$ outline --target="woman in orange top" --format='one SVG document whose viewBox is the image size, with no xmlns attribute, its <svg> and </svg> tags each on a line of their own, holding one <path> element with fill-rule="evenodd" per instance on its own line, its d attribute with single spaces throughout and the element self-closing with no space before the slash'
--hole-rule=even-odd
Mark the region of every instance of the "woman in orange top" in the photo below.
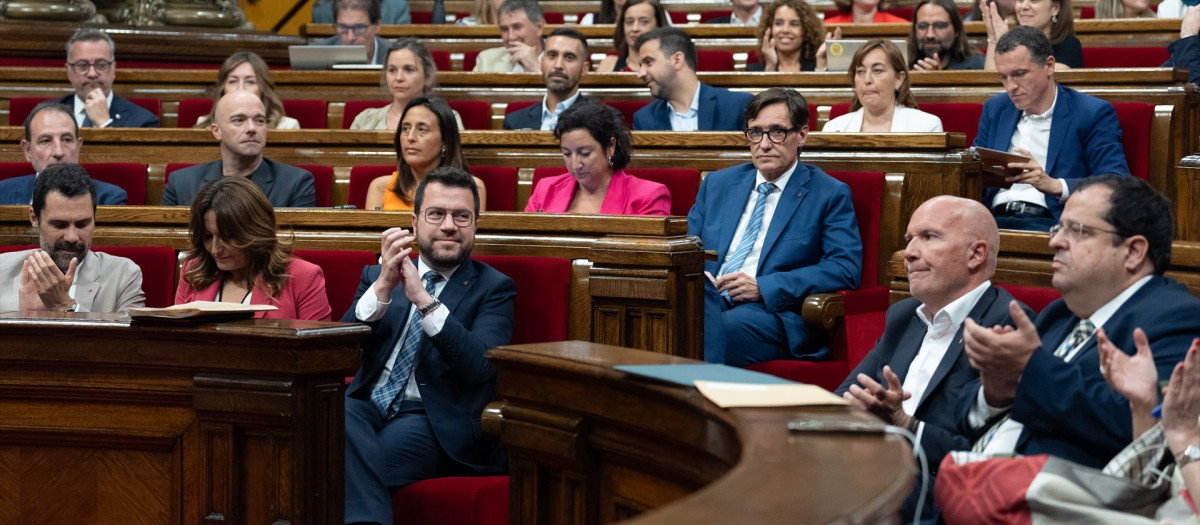
<svg viewBox="0 0 1200 525">
<path fill-rule="evenodd" d="M 461 146 L 460 137 L 453 112 L 444 99 L 436 97 L 417 97 L 410 101 L 406 107 L 394 136 L 394 145 L 398 161 L 398 169 L 393 174 L 376 178 L 370 185 L 365 203 L 365 210 L 411 210 L 413 206 L 413 193 L 425 174 L 440 166 L 450 166 L 467 169 Z M 475 177 L 480 194 L 481 210 L 486 199 L 484 183 Z"/>
</svg>

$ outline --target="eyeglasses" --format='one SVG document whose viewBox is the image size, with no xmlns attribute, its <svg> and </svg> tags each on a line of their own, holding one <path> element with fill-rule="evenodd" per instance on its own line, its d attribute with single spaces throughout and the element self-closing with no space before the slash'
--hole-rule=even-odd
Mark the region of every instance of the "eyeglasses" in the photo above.
<svg viewBox="0 0 1200 525">
<path fill-rule="evenodd" d="M 772 143 L 778 144 L 783 142 L 789 134 L 797 130 L 794 128 L 780 128 L 776 127 L 765 131 L 759 128 L 750 128 L 743 131 L 748 141 L 752 143 L 760 143 L 765 135 Z"/>
<path fill-rule="evenodd" d="M 939 21 L 937 22 L 920 22 L 916 24 L 916 29 L 919 31 L 926 31 L 932 26 L 934 30 L 940 31 L 944 30 L 950 27 L 950 23 L 943 21 Z"/>
<path fill-rule="evenodd" d="M 467 227 L 472 225 L 474 221 L 474 215 L 471 211 L 465 210 L 455 210 L 449 211 L 443 208 L 433 207 L 425 209 L 421 212 L 424 216 L 427 223 L 435 225 L 441 225 L 444 221 L 448 213 L 452 218 L 454 224 L 461 227 Z"/>
<path fill-rule="evenodd" d="M 82 74 L 86 73 L 90 68 L 94 68 L 98 74 L 107 72 L 114 63 L 114 61 L 100 59 L 92 62 L 81 60 L 74 62 L 67 62 L 67 64 L 75 73 Z"/>
<path fill-rule="evenodd" d="M 1061 221 L 1050 228 L 1049 233 L 1051 238 L 1061 232 L 1066 233 L 1071 240 L 1076 241 L 1092 237 L 1097 232 L 1109 233 L 1124 238 L 1118 231 L 1092 226 L 1088 226 L 1076 221 Z"/>
<path fill-rule="evenodd" d="M 353 33 L 355 35 L 363 35 L 370 26 L 366 24 L 344 25 L 346 24 L 335 24 L 335 28 L 338 33 L 341 34 Z"/>
</svg>

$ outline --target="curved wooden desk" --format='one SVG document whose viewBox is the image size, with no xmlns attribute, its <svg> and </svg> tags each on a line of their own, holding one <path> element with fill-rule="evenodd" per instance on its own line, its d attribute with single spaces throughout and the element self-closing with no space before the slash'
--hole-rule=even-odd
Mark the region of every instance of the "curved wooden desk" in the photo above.
<svg viewBox="0 0 1200 525">
<path fill-rule="evenodd" d="M 618 347 L 576 341 L 500 347 L 488 353 L 498 367 L 499 408 L 485 413 L 485 431 L 500 433 L 510 455 L 511 523 L 597 524 L 633 518 L 638 525 L 663 524 L 742 523 L 764 524 L 885 522 L 891 520 L 913 485 L 915 466 L 909 445 L 900 439 L 879 434 L 802 434 L 789 432 L 787 424 L 790 420 L 823 418 L 871 420 L 868 415 L 840 407 L 755 409 L 720 409 L 693 388 L 670 386 L 634 378 L 612 368 L 621 364 L 697 363 L 691 360 Z"/>
</svg>

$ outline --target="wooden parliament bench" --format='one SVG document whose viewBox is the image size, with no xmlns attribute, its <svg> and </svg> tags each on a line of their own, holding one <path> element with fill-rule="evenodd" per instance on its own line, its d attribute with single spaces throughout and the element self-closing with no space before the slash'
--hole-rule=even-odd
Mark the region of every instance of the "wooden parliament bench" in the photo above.
<svg viewBox="0 0 1200 525">
<path fill-rule="evenodd" d="M 359 367 L 359 342 L 370 331 L 362 325 L 280 320 L 251 320 L 217 324 L 141 324 L 110 314 L 55 314 L 54 318 L 0 313 L 0 482 L 6 497 L 0 520 L 6 523 L 174 524 L 225 523 L 340 524 L 343 512 L 343 379 Z"/>
</svg>

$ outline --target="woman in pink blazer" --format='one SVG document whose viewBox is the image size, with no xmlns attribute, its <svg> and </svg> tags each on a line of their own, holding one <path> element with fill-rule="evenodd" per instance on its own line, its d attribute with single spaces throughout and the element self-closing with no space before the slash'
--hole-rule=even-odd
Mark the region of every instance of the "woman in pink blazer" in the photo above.
<svg viewBox="0 0 1200 525">
<path fill-rule="evenodd" d="M 630 159 L 631 135 L 618 112 L 602 103 L 590 100 L 583 100 L 575 103 L 560 115 L 554 133 L 559 140 L 568 173 L 540 180 L 534 190 L 524 211 L 530 212 L 643 215 L 669 215 L 671 199 L 668 189 L 662 184 L 633 177 L 622 171 Z"/>
<path fill-rule="evenodd" d="M 320 267 L 292 256 L 291 243 L 277 240 L 274 210 L 266 197 L 255 184 L 242 177 L 222 177 L 203 188 L 191 207 L 189 248 L 185 253 L 186 257 L 176 292 L 175 304 L 197 301 L 213 301 L 276 306 L 278 310 L 256 313 L 256 317 L 331 321 L 331 309 L 327 298 L 323 273 Z"/>
</svg>

